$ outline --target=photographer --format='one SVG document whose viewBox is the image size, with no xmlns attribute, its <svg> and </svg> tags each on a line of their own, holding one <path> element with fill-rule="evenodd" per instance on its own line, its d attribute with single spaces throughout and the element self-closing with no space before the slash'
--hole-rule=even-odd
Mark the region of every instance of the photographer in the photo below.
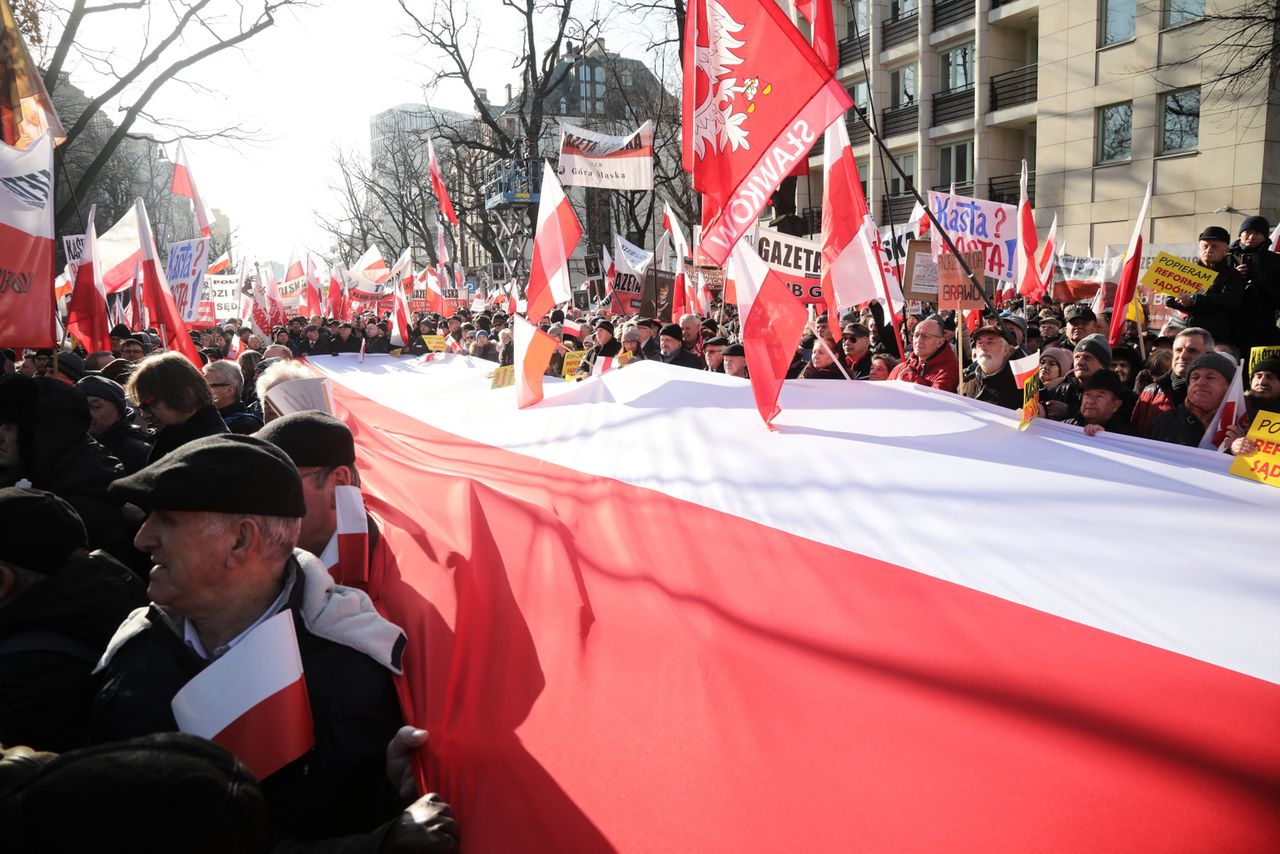
<svg viewBox="0 0 1280 854">
<path fill-rule="evenodd" d="M 1274 345 L 1280 343 L 1280 332 L 1276 325 L 1276 317 L 1280 307 L 1280 256 L 1270 250 L 1270 224 L 1263 216 L 1251 216 L 1243 221 L 1238 240 L 1230 245 L 1231 262 L 1246 281 L 1243 302 L 1233 318 L 1233 333 L 1235 341 L 1246 355 L 1251 347 Z"/>
</svg>

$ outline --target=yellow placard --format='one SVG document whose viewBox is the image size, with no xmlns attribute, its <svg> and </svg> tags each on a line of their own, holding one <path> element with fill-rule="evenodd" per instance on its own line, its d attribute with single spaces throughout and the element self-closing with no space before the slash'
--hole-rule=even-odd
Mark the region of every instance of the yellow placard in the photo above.
<svg viewBox="0 0 1280 854">
<path fill-rule="evenodd" d="M 1018 429 L 1022 430 L 1026 429 L 1034 418 L 1038 416 L 1039 408 L 1039 395 L 1042 388 L 1042 382 L 1038 371 L 1026 380 L 1023 387 L 1024 401 L 1021 413 L 1021 418 Z"/>
<path fill-rule="evenodd" d="M 1218 276 L 1217 272 L 1165 252 L 1161 250 L 1141 279 L 1141 283 L 1161 293 L 1177 297 L 1189 296 L 1203 292 L 1211 286 Z"/>
<path fill-rule="evenodd" d="M 491 389 L 496 389 L 514 385 L 514 366 L 509 365 L 499 367 L 494 371 Z"/>
<path fill-rule="evenodd" d="M 622 352 L 616 357 L 615 361 L 618 368 L 625 366 L 633 361 L 637 360 L 637 356 L 630 352 Z"/>
<path fill-rule="evenodd" d="M 1251 347 L 1248 365 L 1248 372 L 1247 376 L 1251 377 L 1256 370 L 1259 363 L 1266 359 L 1280 357 L 1280 346 L 1268 346 L 1264 347 Z"/>
<path fill-rule="evenodd" d="M 567 379 L 572 378 L 578 370 L 585 356 L 585 351 L 567 351 L 564 356 L 562 376 Z"/>
<path fill-rule="evenodd" d="M 1280 414 L 1271 412 L 1261 411 L 1255 417 L 1246 437 L 1255 441 L 1257 447 L 1253 453 L 1236 455 L 1229 470 L 1230 473 L 1258 482 L 1280 487 Z"/>
<path fill-rule="evenodd" d="M 428 335 L 423 337 L 424 342 L 430 352 L 444 352 L 446 348 L 445 336 L 441 335 Z"/>
</svg>

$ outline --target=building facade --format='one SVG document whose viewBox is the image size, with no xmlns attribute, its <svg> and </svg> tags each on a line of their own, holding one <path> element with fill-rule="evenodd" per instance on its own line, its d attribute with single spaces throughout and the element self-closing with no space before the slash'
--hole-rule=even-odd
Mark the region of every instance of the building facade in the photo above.
<svg viewBox="0 0 1280 854">
<path fill-rule="evenodd" d="M 958 193 L 1016 204 L 1021 159 L 1031 171 L 1030 193 L 1041 229 L 1058 215 L 1060 244 L 1079 252 L 1127 242 L 1149 181 L 1154 189 L 1147 238 L 1152 243 L 1192 243 L 1205 225 L 1221 225 L 1235 233 L 1243 216 L 1261 213 L 1275 223 L 1280 213 L 1280 96 L 1264 84 L 1243 90 L 1216 82 L 1240 59 L 1225 47 L 1214 47 L 1224 24 L 1212 17 L 1241 2 L 1206 6 L 1202 0 L 898 0 L 836 0 L 835 12 L 840 61 L 838 76 L 863 114 L 873 121 L 917 189 L 948 189 L 953 182 Z M 871 209 L 881 227 L 906 221 L 914 202 L 902 179 L 872 143 L 863 123 L 850 111 L 847 124 Z M 809 179 L 800 181 L 797 204 L 815 232 L 820 221 L 821 151 L 815 148 Z"/>
</svg>

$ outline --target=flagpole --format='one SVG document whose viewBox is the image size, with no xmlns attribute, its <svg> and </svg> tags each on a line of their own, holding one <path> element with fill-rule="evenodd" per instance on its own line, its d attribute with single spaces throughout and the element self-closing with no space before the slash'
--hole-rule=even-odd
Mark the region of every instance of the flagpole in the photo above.
<svg viewBox="0 0 1280 854">
<path fill-rule="evenodd" d="M 815 323 L 811 320 L 807 320 L 806 326 L 814 335 L 816 340 L 821 347 L 832 359 L 846 380 L 852 381 L 852 378 L 843 365 L 841 359 L 836 356 L 824 339 L 818 332 Z M 830 320 L 828 324 L 830 329 Z"/>
</svg>

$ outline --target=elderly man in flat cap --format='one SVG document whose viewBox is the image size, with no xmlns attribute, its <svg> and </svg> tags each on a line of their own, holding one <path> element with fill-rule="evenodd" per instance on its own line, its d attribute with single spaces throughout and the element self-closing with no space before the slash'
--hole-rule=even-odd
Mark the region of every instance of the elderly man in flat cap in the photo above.
<svg viewBox="0 0 1280 854">
<path fill-rule="evenodd" d="M 1204 328 L 1219 342 L 1238 342 L 1233 329 L 1232 318 L 1244 301 L 1246 283 L 1229 256 L 1230 233 L 1220 226 L 1208 226 L 1199 235 L 1196 264 L 1216 272 L 1217 276 L 1213 283 L 1201 293 L 1176 298 L 1166 297 L 1168 305 L 1184 314 L 1187 326 Z"/>
<path fill-rule="evenodd" d="M 153 605 L 136 611 L 120 626 L 97 667 L 102 681 L 93 709 L 93 740 L 110 741 L 177 729 L 170 701 L 183 686 L 278 612 L 292 612 L 315 731 L 314 748 L 262 781 L 276 839 L 313 840 L 372 833 L 368 845 L 350 850 L 382 850 L 406 830 L 432 836 L 440 846 L 451 845 L 455 832 L 445 804 L 419 802 L 403 813 L 390 773 L 387 760 L 402 720 L 391 675 L 398 673 L 407 637 L 378 614 L 364 592 L 337 585 L 315 557 L 295 548 L 307 507 L 297 467 L 281 449 L 254 436 L 222 434 L 192 441 L 139 472 L 114 482 L 110 495 L 150 511 L 134 542 L 153 562 L 147 591 Z"/>
</svg>

